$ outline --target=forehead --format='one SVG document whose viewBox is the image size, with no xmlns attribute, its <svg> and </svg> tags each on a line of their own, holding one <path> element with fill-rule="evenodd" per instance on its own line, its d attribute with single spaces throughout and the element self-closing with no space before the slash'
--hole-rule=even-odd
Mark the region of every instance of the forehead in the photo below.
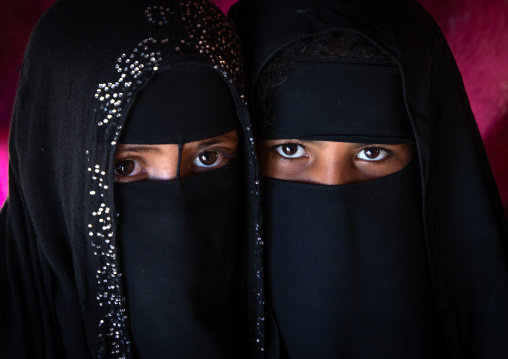
<svg viewBox="0 0 508 359">
<path fill-rule="evenodd" d="M 156 154 L 166 154 L 174 151 L 178 152 L 178 144 L 129 144 L 125 143 L 117 145 L 117 152 L 147 153 Z M 227 133 L 221 135 L 206 139 L 185 143 L 186 147 L 195 147 L 202 148 L 218 144 L 232 145 L 236 146 L 238 142 L 238 134 L 236 129 Z"/>
</svg>

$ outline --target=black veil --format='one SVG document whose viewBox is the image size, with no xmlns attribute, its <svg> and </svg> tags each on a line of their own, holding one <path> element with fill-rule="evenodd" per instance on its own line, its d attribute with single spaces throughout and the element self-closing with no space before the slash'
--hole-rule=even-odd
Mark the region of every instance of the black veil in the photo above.
<svg viewBox="0 0 508 359">
<path fill-rule="evenodd" d="M 508 290 L 507 229 L 501 203 L 480 136 L 456 63 L 444 37 L 431 16 L 415 1 L 258 0 L 241 0 L 231 8 L 229 15 L 237 25 L 243 44 L 249 93 L 255 85 L 263 68 L 278 50 L 297 40 L 336 30 L 346 30 L 362 35 L 390 56 L 396 62 L 402 75 L 405 104 L 415 138 L 419 162 L 422 199 L 422 209 L 428 270 L 431 278 L 433 299 L 439 314 L 442 327 L 452 357 L 500 358 L 507 356 L 508 326 Z"/>
<path fill-rule="evenodd" d="M 226 81 L 236 105 L 245 159 L 246 203 L 249 209 L 246 241 L 254 250 L 246 261 L 248 293 L 253 343 L 259 338 L 259 309 L 257 268 L 259 268 L 256 222 L 258 214 L 256 168 L 248 115 L 243 97 L 243 79 L 242 58 L 234 29 L 216 6 L 205 0 L 187 1 L 164 0 L 159 2 L 133 1 L 93 1 L 61 0 L 49 9 L 37 25 L 30 39 L 23 63 L 10 132 L 9 196 L 1 212 L 0 269 L 1 303 L 0 318 L 0 350 L 5 357 L 86 358 L 130 358 L 128 326 L 121 269 L 118 264 L 114 196 L 113 155 L 127 114 L 136 95 L 157 73 L 182 62 L 210 66 Z"/>
</svg>

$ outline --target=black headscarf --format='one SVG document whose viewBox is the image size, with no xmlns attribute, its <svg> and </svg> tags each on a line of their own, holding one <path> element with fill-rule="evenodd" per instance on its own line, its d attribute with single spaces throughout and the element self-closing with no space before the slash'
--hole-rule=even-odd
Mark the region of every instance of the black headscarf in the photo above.
<svg viewBox="0 0 508 359">
<path fill-rule="evenodd" d="M 118 235 L 123 214 L 116 218 L 124 201 L 114 204 L 120 188 L 114 184 L 114 154 L 126 121 L 143 89 L 147 89 L 169 70 L 179 67 L 205 68 L 230 90 L 229 102 L 233 104 L 245 163 L 235 170 L 246 182 L 247 190 L 244 203 L 249 209 L 239 227 L 238 248 L 251 247 L 249 257 L 242 255 L 232 261 L 245 267 L 228 274 L 241 278 L 250 289 L 247 294 L 252 342 L 260 341 L 258 321 L 260 304 L 257 273 L 259 269 L 256 222 L 258 214 L 256 168 L 249 122 L 243 95 L 243 73 L 240 53 L 235 31 L 217 7 L 205 0 L 148 2 L 144 1 L 91 1 L 63 0 L 57 2 L 40 20 L 31 37 L 23 62 L 10 135 L 9 196 L 1 212 L 0 269 L 0 353 L 10 358 L 132 358 L 129 310 L 129 284 L 134 274 L 123 276 L 127 260 L 137 260 L 132 246 L 123 251 L 122 234 Z M 186 343 L 174 337 L 168 341 L 183 346 L 174 354 L 183 358 Z M 211 177 L 224 175 L 225 171 L 235 169 L 234 165 L 204 174 Z M 195 139 L 180 138 L 177 143 L 206 138 L 209 133 L 199 133 Z M 202 176 L 196 176 L 173 183 L 187 182 L 187 189 Z M 219 336 L 224 335 L 206 327 L 211 322 L 206 320 L 203 331 Z M 185 317 L 174 322 L 193 324 L 193 320 Z M 185 115 L 187 103 L 182 103 L 178 113 Z M 227 342 L 230 337 L 222 337 L 213 343 Z M 213 348 L 210 352 L 216 357 L 222 352 Z M 230 125 L 220 129 L 221 134 L 230 130 Z M 213 103 L 212 99 L 203 99 L 202 103 Z M 201 350 L 209 345 L 203 340 Z M 197 256 L 187 252 L 195 261 Z"/>
<path fill-rule="evenodd" d="M 164 357 L 168 352 L 179 358 L 207 357 L 212 358 L 234 358 L 245 356 L 247 345 L 246 306 L 242 303 L 238 281 L 241 249 L 245 237 L 241 232 L 243 220 L 241 207 L 240 168 L 235 158 L 220 169 L 185 178 L 180 175 L 183 148 L 187 142 L 211 139 L 234 130 L 237 126 L 236 109 L 230 90 L 223 78 L 209 66 L 186 66 L 182 63 L 159 73 L 140 92 L 134 101 L 119 143 L 151 145 L 158 144 L 178 144 L 178 158 L 175 179 L 167 181 L 138 181 L 115 184 L 115 203 L 117 214 L 118 252 L 125 285 L 125 293 L 133 353 L 140 358 Z"/>
<path fill-rule="evenodd" d="M 410 122 L 417 150 L 412 163 L 399 173 L 370 182 L 341 186 L 320 186 L 266 179 L 263 189 L 268 213 L 265 220 L 269 293 L 275 312 L 275 324 L 279 326 L 281 357 L 347 357 L 500 358 L 508 356 L 508 290 L 507 229 L 498 193 L 460 75 L 446 41 L 434 21 L 422 7 L 413 1 L 241 0 L 229 12 L 237 24 L 243 44 L 249 92 L 253 89 L 263 68 L 277 52 L 296 40 L 338 30 L 350 31 L 366 38 L 391 57 L 400 71 L 405 108 Z M 312 233 L 303 233 L 305 223 L 293 229 L 292 215 L 308 219 L 307 226 L 316 230 Z M 389 196 L 384 197 L 380 191 L 364 190 L 370 186 L 386 190 Z M 379 225 L 379 217 L 387 219 L 395 226 Z M 356 198 L 361 203 L 370 202 L 370 208 L 355 205 Z M 294 208 L 294 201 L 303 202 L 302 208 Z M 322 203 L 334 203 L 334 207 L 319 207 Z M 308 316 L 316 306 L 316 318 Z M 281 266 L 274 258 L 290 264 Z M 411 194 L 401 198 L 396 193 Z M 276 231 L 284 226 L 288 232 Z M 322 211 L 316 214 L 316 206 Z"/>
</svg>

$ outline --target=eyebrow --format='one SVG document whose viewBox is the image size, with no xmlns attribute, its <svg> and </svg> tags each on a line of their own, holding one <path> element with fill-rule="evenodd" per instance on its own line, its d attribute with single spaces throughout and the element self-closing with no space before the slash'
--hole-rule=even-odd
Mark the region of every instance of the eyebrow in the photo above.
<svg viewBox="0 0 508 359">
<path fill-rule="evenodd" d="M 388 147 L 403 144 L 401 143 L 396 143 L 386 144 L 375 142 L 377 143 L 359 143 L 353 142 L 353 147 L 357 148 L 364 147 L 369 147 L 367 146 L 376 147 L 384 147 L 388 146 Z"/>
<path fill-rule="evenodd" d="M 119 144 L 118 151 L 125 152 L 132 152 L 136 153 L 147 152 L 147 151 L 151 152 L 160 153 L 162 152 L 159 147 L 159 145 L 133 144 Z M 198 146 L 199 149 L 219 143 L 234 144 L 238 143 L 238 136 L 225 134 L 216 137 L 203 140 L 199 141 Z M 175 143 L 174 145 L 179 145 Z"/>
<path fill-rule="evenodd" d="M 213 145 L 219 143 L 237 143 L 238 139 L 237 137 L 229 136 L 227 134 L 223 135 L 212 138 L 199 141 L 198 147 L 201 148 Z"/>
<path fill-rule="evenodd" d="M 322 142 L 324 141 L 308 140 L 301 140 L 302 142 L 311 144 L 320 148 L 324 148 L 325 146 L 326 145 Z"/>
<path fill-rule="evenodd" d="M 391 144 L 385 144 L 376 142 L 372 142 L 366 143 L 354 142 L 338 141 L 336 142 L 341 142 L 348 143 L 354 148 L 358 148 L 370 146 L 374 146 L 374 147 L 378 146 L 380 147 L 385 146 L 389 146 L 398 145 L 397 143 Z M 301 140 L 302 142 L 307 143 L 323 148 L 327 145 L 322 143 L 328 141 L 325 141 L 305 140 Z"/>
<path fill-rule="evenodd" d="M 122 152 L 135 152 L 133 153 L 150 152 L 161 153 L 161 152 L 160 148 L 156 145 L 139 145 L 125 144 L 121 144 L 122 147 L 118 149 Z"/>
</svg>

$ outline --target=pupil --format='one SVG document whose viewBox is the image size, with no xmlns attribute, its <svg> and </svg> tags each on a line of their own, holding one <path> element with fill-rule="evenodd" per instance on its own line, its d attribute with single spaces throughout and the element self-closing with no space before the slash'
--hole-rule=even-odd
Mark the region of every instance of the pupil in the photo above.
<svg viewBox="0 0 508 359">
<path fill-rule="evenodd" d="M 217 160 L 218 156 L 217 152 L 213 152 L 211 151 L 209 152 L 205 152 L 200 155 L 200 160 L 204 165 L 209 166 L 213 165 Z"/>
<path fill-rule="evenodd" d="M 283 151 L 286 155 L 290 156 L 294 155 L 297 151 L 298 150 L 298 146 L 293 144 L 289 144 L 291 145 L 286 145 L 283 147 Z"/>
<path fill-rule="evenodd" d="M 379 155 L 381 150 L 378 148 L 369 148 L 365 150 L 365 155 L 369 158 L 374 159 L 372 158 L 377 158 Z"/>
<path fill-rule="evenodd" d="M 131 160 L 125 160 L 127 161 L 122 161 L 117 164 L 115 170 L 116 174 L 122 176 L 127 176 L 133 172 L 134 168 L 134 162 Z"/>
</svg>

